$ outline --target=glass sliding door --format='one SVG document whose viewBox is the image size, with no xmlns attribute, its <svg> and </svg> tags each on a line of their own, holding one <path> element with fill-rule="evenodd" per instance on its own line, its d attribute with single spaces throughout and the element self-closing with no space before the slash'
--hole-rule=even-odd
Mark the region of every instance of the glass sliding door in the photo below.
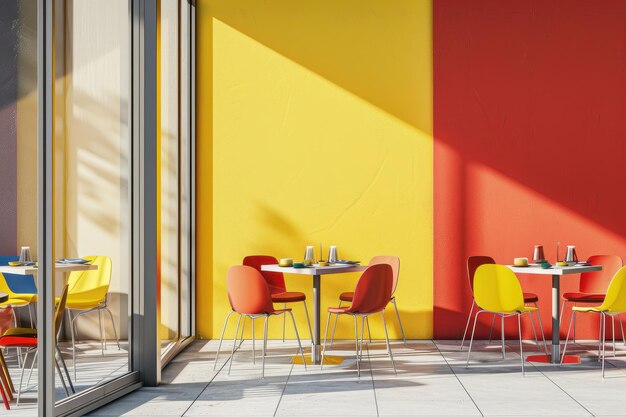
<svg viewBox="0 0 626 417">
<path fill-rule="evenodd" d="M 158 0 L 158 24 L 157 37 L 158 41 L 157 70 L 158 102 L 157 106 L 158 174 L 158 214 L 159 234 L 158 238 L 159 264 L 158 283 L 160 291 L 160 326 L 159 333 L 161 341 L 163 365 L 177 352 L 183 342 L 192 335 L 191 326 L 191 224 L 191 95 L 191 50 L 189 41 L 191 24 L 190 5 L 185 0 Z"/>
<path fill-rule="evenodd" d="M 57 0 L 54 7 L 55 30 L 54 68 L 56 73 L 54 97 L 54 234 L 53 239 L 55 259 L 66 259 L 73 268 L 56 268 L 56 293 L 60 293 L 65 284 L 69 285 L 64 331 L 60 335 L 60 348 L 66 357 L 76 395 L 129 372 L 129 303 L 133 276 L 131 266 L 131 233 L 132 211 L 130 187 L 132 173 L 131 169 L 130 78 L 131 71 L 129 1 Z M 82 262 L 90 265 L 92 269 L 79 268 Z M 59 394 L 56 400 L 62 400 L 66 396 Z"/>
</svg>

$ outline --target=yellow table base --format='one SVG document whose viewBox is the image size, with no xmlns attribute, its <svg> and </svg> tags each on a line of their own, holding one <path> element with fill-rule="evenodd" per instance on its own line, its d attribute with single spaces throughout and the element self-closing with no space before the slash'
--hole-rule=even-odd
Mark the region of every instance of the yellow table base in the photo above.
<svg viewBox="0 0 626 417">
<path fill-rule="evenodd" d="M 324 365 L 339 365 L 343 363 L 345 358 L 344 357 L 328 355 L 324 357 Z M 299 355 L 293 357 L 292 363 L 298 365 L 302 365 L 303 363 L 302 357 Z M 314 365 L 311 359 L 311 355 L 305 355 L 305 360 L 307 365 Z"/>
</svg>

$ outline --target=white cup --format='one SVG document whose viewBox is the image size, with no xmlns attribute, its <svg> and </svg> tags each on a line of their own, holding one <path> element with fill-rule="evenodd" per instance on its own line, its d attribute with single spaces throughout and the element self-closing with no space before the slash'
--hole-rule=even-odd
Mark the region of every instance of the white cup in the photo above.
<svg viewBox="0 0 626 417">
<path fill-rule="evenodd" d="M 337 250 L 336 246 L 330 246 L 328 258 L 328 262 L 331 263 L 335 263 L 337 260 Z"/>
<path fill-rule="evenodd" d="M 315 261 L 315 257 L 314 246 L 306 246 L 306 248 L 304 258 L 304 263 L 307 264 L 311 264 Z"/>
</svg>

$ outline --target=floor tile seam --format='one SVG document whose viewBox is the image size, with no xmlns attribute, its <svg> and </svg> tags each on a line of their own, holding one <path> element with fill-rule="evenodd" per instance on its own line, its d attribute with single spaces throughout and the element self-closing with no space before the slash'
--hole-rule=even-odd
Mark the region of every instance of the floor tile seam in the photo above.
<svg viewBox="0 0 626 417">
<path fill-rule="evenodd" d="M 369 344 L 367 344 L 366 347 L 366 354 L 372 382 L 372 389 L 374 397 L 374 401 L 376 409 L 376 416 L 380 417 L 380 413 L 377 400 L 375 382 L 373 371 L 370 358 L 369 349 Z"/>
<path fill-rule="evenodd" d="M 564 389 L 560 386 L 553 380 L 541 370 L 541 367 L 536 365 L 532 362 L 528 362 L 531 366 L 533 368 L 539 372 L 543 376 L 570 398 L 591 416 L 595 415 L 592 413 L 577 400 Z M 521 351 L 519 356 L 523 356 L 523 351 Z M 523 359 L 526 360 L 526 357 Z M 505 348 L 506 350 L 506 345 Z M 524 365 L 527 366 L 529 365 Z"/>
<path fill-rule="evenodd" d="M 229 362 L 232 358 L 233 357 L 229 357 L 229 359 L 223 363 L 215 373 L 211 379 L 207 382 L 202 390 L 201 389 L 198 395 L 197 395 L 195 399 L 193 399 L 189 405 L 181 415 L 181 417 L 185 415 L 197 401 L 215 379 Z"/>
<path fill-rule="evenodd" d="M 458 376 L 451 365 L 448 362 L 445 356 L 441 351 L 434 339 L 433 338 L 433 343 L 435 347 L 450 370 L 453 374 L 476 408 L 480 415 L 484 417 L 484 415 L 482 411 L 478 406 L 476 402 Z"/>
<path fill-rule="evenodd" d="M 542 375 L 558 388 L 565 394 L 575 402 L 584 410 L 591 416 L 595 416 L 594 414 L 583 405 L 575 398 L 555 381 L 549 376 L 542 371 L 540 367 L 536 366 L 533 363 L 533 367 L 539 371 Z"/>
<path fill-rule="evenodd" d="M 289 373 L 286 379 L 278 401 L 274 412 L 273 417 L 276 417 L 285 392 L 291 376 L 295 365 L 292 359 L 292 361 Z"/>
</svg>

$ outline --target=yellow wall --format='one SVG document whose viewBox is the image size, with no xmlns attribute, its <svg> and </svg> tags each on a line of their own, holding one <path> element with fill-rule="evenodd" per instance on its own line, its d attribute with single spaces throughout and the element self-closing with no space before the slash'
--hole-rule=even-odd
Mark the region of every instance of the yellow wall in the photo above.
<svg viewBox="0 0 626 417">
<path fill-rule="evenodd" d="M 337 245 L 340 257 L 365 261 L 377 254 L 395 254 L 401 258 L 400 283 L 396 294 L 408 338 L 428 338 L 432 336 L 432 17 L 431 0 L 382 2 L 376 0 L 326 1 L 277 0 L 272 2 L 199 0 L 198 5 L 197 77 L 198 199 L 198 332 L 201 337 L 217 337 L 228 308 L 225 285 L 226 269 L 251 253 L 301 259 L 307 244 Z M 337 305 L 339 292 L 353 289 L 358 276 L 339 275 L 322 277 L 322 307 Z M 286 276 L 289 290 L 304 291 L 312 299 L 311 277 Z M 338 329 L 340 337 L 352 337 L 351 321 L 345 319 Z M 307 326 L 300 305 L 293 309 L 303 333 Z M 373 336 L 382 337 L 381 321 L 371 320 Z M 280 337 L 283 324 L 278 321 L 271 328 L 271 337 Z M 400 335 L 395 318 L 390 328 L 392 338 Z"/>
</svg>

